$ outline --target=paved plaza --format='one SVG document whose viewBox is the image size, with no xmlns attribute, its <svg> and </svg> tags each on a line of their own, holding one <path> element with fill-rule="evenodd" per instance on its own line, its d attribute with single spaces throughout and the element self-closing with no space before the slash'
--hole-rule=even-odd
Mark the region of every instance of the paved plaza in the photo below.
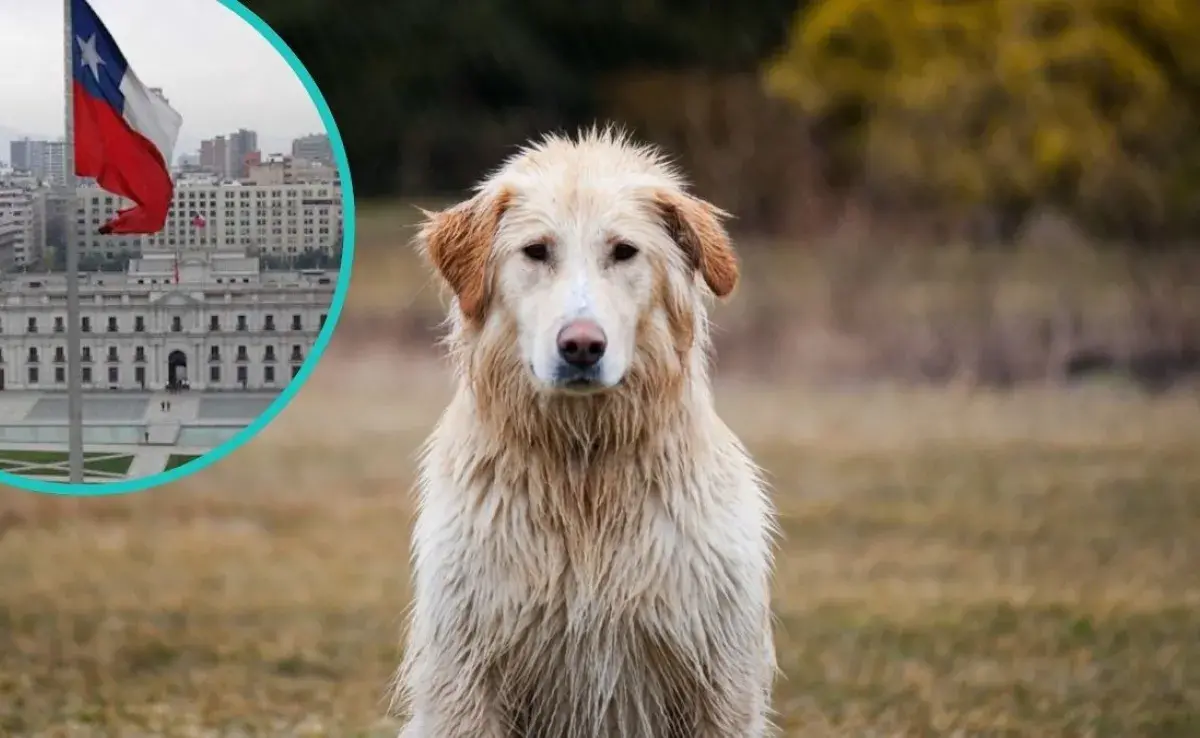
<svg viewBox="0 0 1200 738">
<path fill-rule="evenodd" d="M 83 407 L 86 480 L 100 482 L 145 477 L 179 465 L 183 460 L 202 455 L 215 448 L 259 417 L 278 396 L 274 393 L 247 392 L 117 393 L 85 393 Z M 55 481 L 65 481 L 67 465 L 68 404 L 66 394 L 28 391 L 0 392 L 0 470 Z"/>
</svg>

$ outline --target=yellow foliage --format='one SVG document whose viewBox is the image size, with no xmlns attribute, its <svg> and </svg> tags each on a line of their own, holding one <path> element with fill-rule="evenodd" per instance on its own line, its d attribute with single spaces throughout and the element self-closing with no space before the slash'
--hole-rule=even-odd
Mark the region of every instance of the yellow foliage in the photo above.
<svg viewBox="0 0 1200 738">
<path fill-rule="evenodd" d="M 1182 137 L 1195 136 L 1200 70 L 1200 0 L 817 0 L 795 19 L 787 48 L 765 71 L 767 89 L 819 117 L 847 109 L 861 111 L 863 124 L 852 132 L 872 172 L 931 187 L 939 193 L 977 202 L 1000 194 L 1037 196 L 1061 192 L 1069 180 L 1070 196 L 1096 200 L 1140 196 L 1155 203 L 1167 169 L 1177 165 L 1172 146 Z"/>
</svg>

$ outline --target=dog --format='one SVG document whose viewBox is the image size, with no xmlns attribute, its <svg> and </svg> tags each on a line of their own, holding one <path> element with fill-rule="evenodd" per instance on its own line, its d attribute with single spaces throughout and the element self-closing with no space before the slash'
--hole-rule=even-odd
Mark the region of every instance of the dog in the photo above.
<svg viewBox="0 0 1200 738">
<path fill-rule="evenodd" d="M 732 293 L 740 273 L 721 210 L 688 193 L 679 172 L 660 152 L 613 128 L 593 128 L 572 136 L 552 135 L 528 144 L 482 182 L 467 201 L 438 212 L 426 212 L 415 242 L 452 294 L 447 341 L 458 388 L 422 452 L 413 538 L 413 600 L 405 661 L 397 674 L 396 705 L 406 716 L 401 738 L 758 738 L 772 734 L 770 700 L 776 669 L 770 602 L 776 516 L 756 464 L 714 410 L 708 367 L 710 344 L 706 303 Z"/>
</svg>

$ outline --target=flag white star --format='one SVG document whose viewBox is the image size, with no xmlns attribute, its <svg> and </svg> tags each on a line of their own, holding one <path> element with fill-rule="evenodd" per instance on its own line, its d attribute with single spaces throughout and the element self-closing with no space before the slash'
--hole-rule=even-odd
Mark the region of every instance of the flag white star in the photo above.
<svg viewBox="0 0 1200 738">
<path fill-rule="evenodd" d="M 96 48 L 96 35 L 94 34 L 86 41 L 77 35 L 76 39 L 81 53 L 83 66 L 89 67 L 95 79 L 99 81 L 99 75 L 98 66 L 105 64 Z"/>
</svg>

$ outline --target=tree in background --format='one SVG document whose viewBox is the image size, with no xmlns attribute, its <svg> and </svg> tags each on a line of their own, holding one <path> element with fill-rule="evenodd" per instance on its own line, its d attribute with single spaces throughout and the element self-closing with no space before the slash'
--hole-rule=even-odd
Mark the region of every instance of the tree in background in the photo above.
<svg viewBox="0 0 1200 738">
<path fill-rule="evenodd" d="M 558 0 L 357 0 L 347 3 L 324 0 L 243 0 L 285 39 L 318 83 L 338 122 L 359 194 L 424 196 L 458 192 L 498 163 L 528 137 L 589 124 L 607 118 L 604 102 L 607 81 L 617 76 L 689 69 L 756 72 L 763 58 L 780 46 L 796 0 L 586 0 L 577 3 Z"/>
<path fill-rule="evenodd" d="M 792 101 L 832 130 L 840 161 L 869 183 L 941 203 L 996 208 L 1020 219 L 1034 202 L 1055 204 L 1091 224 L 1111 230 L 1123 227 L 1160 227 L 1194 213 L 1200 187 L 1200 149 L 1196 142 L 1200 111 L 1200 2 L 1181 0 L 820 0 L 796 15 L 786 50 L 768 65 L 765 80 L 769 91 Z"/>
</svg>

